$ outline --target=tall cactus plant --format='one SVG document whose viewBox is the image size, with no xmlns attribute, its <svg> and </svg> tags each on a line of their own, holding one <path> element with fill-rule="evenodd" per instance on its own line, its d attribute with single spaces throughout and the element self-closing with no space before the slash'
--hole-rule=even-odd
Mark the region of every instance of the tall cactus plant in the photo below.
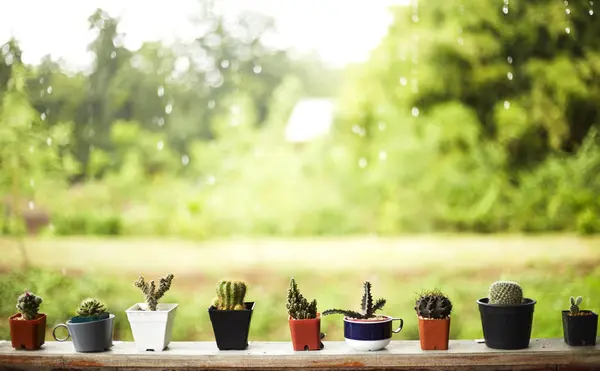
<svg viewBox="0 0 600 371">
<path fill-rule="evenodd" d="M 241 281 L 219 281 L 216 290 L 217 296 L 213 301 L 213 306 L 218 310 L 245 310 L 244 300 L 247 289 L 247 285 Z"/>
<path fill-rule="evenodd" d="M 43 300 L 42 298 L 30 292 L 26 292 L 18 297 L 18 298 L 16 307 L 21 314 L 21 318 L 25 320 L 35 320 L 38 316 L 39 311 L 39 307 Z"/>
<path fill-rule="evenodd" d="M 157 311 L 158 300 L 170 289 L 171 283 L 174 277 L 173 273 L 168 275 L 164 277 L 159 279 L 159 286 L 157 290 L 154 280 L 150 281 L 149 283 L 145 281 L 143 276 L 140 276 L 137 281 L 134 282 L 134 286 L 139 288 L 143 293 L 145 295 L 145 299 L 148 306 L 148 310 L 153 311 Z"/>
<path fill-rule="evenodd" d="M 287 302 L 286 306 L 288 313 L 290 317 L 297 320 L 304 319 L 312 319 L 316 318 L 317 314 L 317 301 L 308 302 L 308 300 L 301 294 L 293 277 L 290 280 L 287 296 Z"/>
</svg>

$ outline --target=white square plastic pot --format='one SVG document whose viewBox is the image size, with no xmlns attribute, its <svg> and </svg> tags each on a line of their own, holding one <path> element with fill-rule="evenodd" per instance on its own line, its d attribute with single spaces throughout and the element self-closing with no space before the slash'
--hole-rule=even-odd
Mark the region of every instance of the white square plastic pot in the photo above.
<svg viewBox="0 0 600 371">
<path fill-rule="evenodd" d="M 136 348 L 141 351 L 163 351 L 170 343 L 176 311 L 178 304 L 158 304 L 156 311 L 147 311 L 147 304 L 143 303 L 138 303 L 126 310 L 126 311 L 133 335 Z"/>
</svg>

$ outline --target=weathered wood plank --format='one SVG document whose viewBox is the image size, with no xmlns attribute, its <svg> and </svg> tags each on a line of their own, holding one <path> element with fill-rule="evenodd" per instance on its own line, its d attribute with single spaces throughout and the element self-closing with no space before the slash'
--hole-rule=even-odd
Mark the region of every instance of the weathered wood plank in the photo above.
<svg viewBox="0 0 600 371">
<path fill-rule="evenodd" d="M 267 368 L 288 369 L 298 368 L 323 370 L 360 368 L 370 369 L 435 370 L 529 370 L 533 371 L 600 370 L 600 346 L 571 348 L 560 339 L 533 339 L 529 349 L 514 351 L 492 350 L 482 344 L 467 340 L 452 340 L 448 351 L 421 351 L 417 341 L 392 341 L 386 349 L 378 352 L 359 352 L 351 350 L 342 342 L 325 342 L 325 349 L 313 352 L 294 352 L 289 342 L 253 342 L 246 351 L 219 351 L 214 342 L 173 342 L 165 352 L 138 352 L 131 342 L 116 342 L 111 351 L 100 353 L 77 353 L 70 342 L 61 343 L 49 342 L 39 351 L 19 351 L 12 349 L 9 342 L 0 343 L 0 370 L 51 370 L 55 369 L 128 371 L 146 369 L 158 370 L 227 369 L 263 369 Z"/>
</svg>

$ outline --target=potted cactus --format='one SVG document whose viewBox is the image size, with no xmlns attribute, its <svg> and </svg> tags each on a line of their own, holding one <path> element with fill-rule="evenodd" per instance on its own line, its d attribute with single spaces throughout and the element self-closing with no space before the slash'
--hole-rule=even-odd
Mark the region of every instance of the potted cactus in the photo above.
<svg viewBox="0 0 600 371">
<path fill-rule="evenodd" d="M 590 310 L 580 310 L 579 306 L 584 299 L 580 296 L 576 298 L 570 297 L 570 310 L 562 310 L 562 317 L 564 340 L 569 346 L 595 346 L 596 342 L 598 321 L 598 315 Z"/>
<path fill-rule="evenodd" d="M 219 350 L 243 350 L 247 348 L 249 331 L 253 311 L 255 304 L 254 302 L 244 302 L 247 287 L 245 283 L 240 281 L 220 281 L 217 285 L 217 295 L 212 304 L 208 310 L 217 346 Z"/>
<path fill-rule="evenodd" d="M 477 301 L 479 308 L 485 342 L 488 347 L 496 349 L 523 349 L 528 347 L 531 335 L 534 309 L 536 301 L 528 298 L 523 298 L 523 292 L 521 287 L 517 282 L 507 281 L 496 281 L 489 287 L 489 294 L 487 298 L 482 298 Z"/>
<path fill-rule="evenodd" d="M 15 314 L 9 318 L 10 334 L 12 345 L 15 349 L 35 350 L 40 348 L 45 342 L 46 318 L 46 314 L 39 313 L 39 306 L 44 300 L 40 297 L 30 292 L 26 292 L 18 297 L 16 308 L 18 309 L 19 313 Z"/>
<path fill-rule="evenodd" d="M 53 332 L 53 336 L 55 340 L 60 342 L 65 341 L 71 336 L 76 352 L 96 352 L 109 350 L 112 346 L 114 314 L 110 314 L 103 303 L 96 299 L 86 299 L 81 304 L 76 315 L 64 324 L 60 324 L 54 327 Z M 64 338 L 58 338 L 56 335 L 56 330 L 62 327 L 67 328 L 69 334 Z"/>
<path fill-rule="evenodd" d="M 441 292 L 437 291 L 428 291 L 421 293 L 415 303 L 415 307 L 418 317 L 418 322 L 420 341 L 421 350 L 447 350 L 449 341 L 450 317 L 452 309 L 452 304 L 448 297 Z"/>
<path fill-rule="evenodd" d="M 375 312 L 381 310 L 385 306 L 386 300 L 381 298 L 373 302 L 370 282 L 364 282 L 363 287 L 363 295 L 361 301 L 361 312 L 349 310 L 331 309 L 323 311 L 323 316 L 334 314 L 344 314 L 344 333 L 345 341 L 352 349 L 363 351 L 373 351 L 385 348 L 391 342 L 392 333 L 397 333 L 401 331 L 403 326 L 403 320 L 399 318 L 395 318 L 385 315 L 375 315 Z M 400 321 L 399 327 L 395 330 L 392 329 L 392 321 Z"/>
<path fill-rule="evenodd" d="M 287 302 L 286 306 L 289 316 L 288 320 L 291 334 L 293 349 L 297 351 L 302 350 L 319 350 L 324 347 L 321 341 L 320 322 L 320 315 L 317 311 L 317 304 L 316 299 L 309 303 L 307 299 L 303 297 L 298 288 L 294 278 L 291 278 L 287 295 Z"/>
<path fill-rule="evenodd" d="M 126 310 L 127 315 L 132 331 L 135 343 L 137 349 L 143 351 L 162 351 L 170 344 L 174 321 L 178 304 L 159 304 L 158 301 L 170 288 L 173 277 L 174 278 L 173 273 L 159 279 L 158 289 L 154 281 L 146 282 L 142 275 L 134 282 L 134 286 L 140 289 L 143 293 L 145 297 L 145 303 L 138 303 Z"/>
</svg>

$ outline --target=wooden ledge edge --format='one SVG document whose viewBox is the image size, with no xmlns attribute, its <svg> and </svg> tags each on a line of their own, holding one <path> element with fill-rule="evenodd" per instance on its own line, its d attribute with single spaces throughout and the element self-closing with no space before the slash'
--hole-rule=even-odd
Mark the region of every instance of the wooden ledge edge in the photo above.
<svg viewBox="0 0 600 371">
<path fill-rule="evenodd" d="M 418 340 L 398 340 L 391 344 L 389 351 L 375 352 L 359 352 L 351 350 L 343 341 L 327 341 L 325 350 L 312 352 L 292 352 L 290 341 L 270 342 L 252 341 L 246 351 L 219 351 L 212 341 L 192 342 L 171 342 L 173 347 L 162 352 L 137 352 L 133 342 L 114 341 L 114 351 L 95 353 L 76 353 L 71 342 L 60 343 L 48 341 L 41 351 L 22 351 L 12 349 L 10 341 L 0 341 L 0 371 L 3 365 L 12 366 L 11 370 L 37 370 L 36 366 L 51 369 L 99 369 L 113 370 L 122 368 L 127 370 L 158 369 L 182 370 L 208 368 L 213 369 L 274 368 L 299 369 L 331 369 L 365 367 L 370 368 L 401 369 L 446 370 L 463 367 L 478 368 L 490 370 L 500 367 L 557 370 L 559 366 L 585 366 L 600 370 L 600 343 L 595 347 L 568 347 L 561 338 L 548 339 L 531 339 L 531 347 L 523 350 L 497 350 L 488 348 L 474 340 L 451 340 L 449 351 L 421 351 Z"/>
</svg>

